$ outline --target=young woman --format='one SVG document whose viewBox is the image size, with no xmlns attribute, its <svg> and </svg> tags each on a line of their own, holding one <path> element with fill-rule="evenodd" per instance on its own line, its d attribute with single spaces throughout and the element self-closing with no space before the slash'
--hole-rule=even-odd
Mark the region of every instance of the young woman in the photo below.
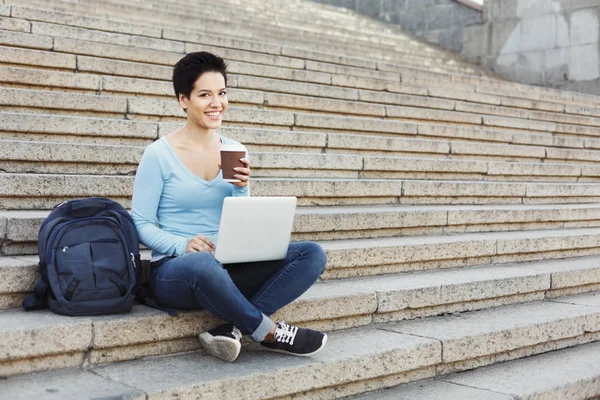
<svg viewBox="0 0 600 400">
<path fill-rule="evenodd" d="M 229 323 L 199 335 L 200 343 L 208 353 L 232 363 L 239 355 L 241 334 L 249 335 L 267 349 L 302 356 L 313 355 L 324 347 L 327 337 L 324 333 L 289 325 L 284 322 L 273 323 L 269 316 L 301 295 L 316 281 L 325 268 L 326 256 L 321 247 L 313 242 L 290 243 L 285 259 L 277 261 L 221 265 L 213 256 L 224 198 L 228 196 L 249 196 L 250 164 L 247 156 L 241 160 L 246 168 L 236 168 L 235 178 L 241 182 L 230 183 L 223 180 L 220 168 L 220 144 L 240 144 L 217 133 L 228 105 L 226 64 L 221 57 L 205 52 L 187 54 L 174 66 L 173 77 L 174 90 L 180 105 L 187 114 L 187 121 L 185 126 L 158 140 L 146 148 L 136 174 L 132 205 L 132 214 L 142 243 L 152 249 L 150 288 L 156 302 L 165 307 L 184 309 L 204 308 Z"/>
</svg>

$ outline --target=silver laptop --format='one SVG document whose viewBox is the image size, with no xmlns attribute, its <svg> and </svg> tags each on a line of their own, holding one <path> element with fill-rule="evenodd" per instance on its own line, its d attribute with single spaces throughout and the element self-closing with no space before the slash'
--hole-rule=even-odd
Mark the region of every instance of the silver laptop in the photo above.
<svg viewBox="0 0 600 400">
<path fill-rule="evenodd" d="M 223 264 L 232 263 L 277 260 L 284 259 L 287 254 L 292 228 L 297 200 L 296 197 L 225 197 L 215 253 L 215 258 Z"/>
</svg>

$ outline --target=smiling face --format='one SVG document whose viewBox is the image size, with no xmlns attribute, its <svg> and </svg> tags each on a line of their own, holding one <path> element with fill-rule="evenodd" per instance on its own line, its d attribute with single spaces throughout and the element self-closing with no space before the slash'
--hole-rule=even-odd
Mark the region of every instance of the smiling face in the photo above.
<svg viewBox="0 0 600 400">
<path fill-rule="evenodd" d="M 198 128 L 205 130 L 218 129 L 221 125 L 223 116 L 227 108 L 228 103 L 227 96 L 227 91 L 224 76 L 219 72 L 205 72 L 197 79 L 188 99 L 184 94 L 179 94 L 179 101 L 181 106 L 187 113 L 187 119 Z"/>
</svg>

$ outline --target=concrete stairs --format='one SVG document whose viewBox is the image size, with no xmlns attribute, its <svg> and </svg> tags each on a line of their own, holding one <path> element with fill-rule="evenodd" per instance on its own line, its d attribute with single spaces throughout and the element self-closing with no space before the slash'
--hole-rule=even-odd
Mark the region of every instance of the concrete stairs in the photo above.
<svg viewBox="0 0 600 400">
<path fill-rule="evenodd" d="M 412 39 L 395 28 L 345 11 L 305 1 L 195 1 L 184 6 L 175 1 L 126 1 L 0 0 L 0 338 L 0 392 L 3 398 L 85 398 L 119 396 L 126 398 L 297 398 L 324 399 L 339 398 L 418 381 L 364 397 L 425 399 L 441 390 L 461 398 L 509 398 L 542 395 L 565 399 L 599 396 L 597 369 L 581 371 L 597 353 L 600 328 L 600 117 L 598 97 L 506 82 L 445 52 Z M 277 313 L 277 318 L 331 332 L 327 349 L 314 358 L 298 359 L 268 354 L 247 341 L 236 364 L 224 364 L 201 353 L 196 335 L 220 322 L 204 311 L 185 311 L 176 318 L 140 305 L 127 315 L 72 319 L 44 311 L 25 313 L 18 306 L 37 281 L 37 230 L 53 205 L 70 198 L 108 196 L 129 207 L 135 171 L 144 147 L 180 126 L 186 119 L 174 100 L 170 80 L 171 66 L 187 51 L 212 50 L 229 61 L 230 106 L 221 134 L 245 143 L 251 151 L 253 196 L 294 195 L 299 199 L 292 240 L 317 240 L 330 259 L 321 280 L 302 297 Z M 509 392 L 495 384 L 523 370 L 530 371 L 533 390 L 522 385 Z M 574 369 L 559 382 L 547 383 L 558 360 L 573 360 Z"/>
<path fill-rule="evenodd" d="M 452 400 L 476 399 L 509 400 L 517 398 L 526 399 L 545 396 L 559 399 L 582 398 L 593 398 L 597 393 L 598 365 L 597 361 L 600 349 L 598 343 L 591 343 L 572 348 L 555 351 L 510 362 L 506 362 L 465 372 L 448 375 L 435 380 L 426 380 L 400 386 L 392 389 L 379 391 L 366 395 L 359 395 L 351 398 L 364 400 L 423 399 L 432 400 L 442 398 Z"/>
</svg>

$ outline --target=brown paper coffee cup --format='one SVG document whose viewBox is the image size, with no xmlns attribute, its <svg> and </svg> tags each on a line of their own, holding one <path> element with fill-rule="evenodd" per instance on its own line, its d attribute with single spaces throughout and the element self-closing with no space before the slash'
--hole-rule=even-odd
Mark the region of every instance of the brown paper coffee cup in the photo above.
<svg viewBox="0 0 600 400">
<path fill-rule="evenodd" d="M 238 179 L 236 179 L 232 176 L 237 173 L 233 168 L 242 167 L 242 168 L 246 166 L 239 160 L 246 157 L 246 150 L 245 146 L 241 145 L 231 144 L 221 144 L 221 162 L 222 176 L 225 181 L 230 182 L 242 182 Z"/>
</svg>

